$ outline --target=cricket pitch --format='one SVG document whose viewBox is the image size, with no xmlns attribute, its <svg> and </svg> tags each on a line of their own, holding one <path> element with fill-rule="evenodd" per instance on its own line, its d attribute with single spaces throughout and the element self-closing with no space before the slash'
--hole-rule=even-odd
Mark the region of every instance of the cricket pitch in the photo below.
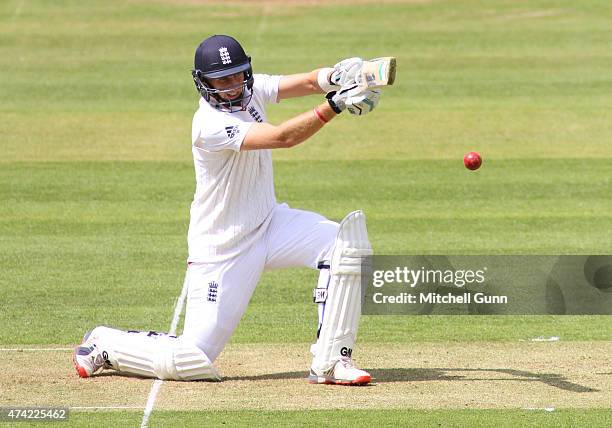
<svg viewBox="0 0 612 428">
<path fill-rule="evenodd" d="M 477 342 L 468 344 L 456 343 L 418 343 L 413 345 L 367 344 L 357 348 L 355 357 L 358 364 L 373 374 L 373 385 L 362 387 L 347 387 L 309 384 L 305 379 L 310 360 L 308 344 L 237 344 L 228 346 L 216 363 L 225 378 L 221 383 L 164 381 L 155 406 L 155 410 L 214 410 L 263 409 L 269 410 L 414 408 L 419 409 L 505 408 L 607 408 L 612 398 L 612 374 L 607 356 L 612 355 L 612 342 L 499 343 Z M 126 408 L 144 408 L 153 380 L 121 376 L 109 371 L 89 379 L 79 379 L 72 365 L 70 351 L 12 351 L 0 351 L 0 370 L 4 373 L 1 390 L 0 405 L 36 405 L 111 408 L 115 406 Z"/>
</svg>

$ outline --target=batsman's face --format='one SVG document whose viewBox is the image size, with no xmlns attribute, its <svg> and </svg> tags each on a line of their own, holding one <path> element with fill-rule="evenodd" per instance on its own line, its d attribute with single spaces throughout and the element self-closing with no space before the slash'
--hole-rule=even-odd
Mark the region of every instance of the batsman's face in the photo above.
<svg viewBox="0 0 612 428">
<path fill-rule="evenodd" d="M 244 72 L 239 72 L 239 73 L 216 79 L 210 79 L 209 83 L 213 88 L 226 91 L 218 94 L 220 98 L 229 101 L 237 98 L 242 94 L 244 78 Z"/>
</svg>

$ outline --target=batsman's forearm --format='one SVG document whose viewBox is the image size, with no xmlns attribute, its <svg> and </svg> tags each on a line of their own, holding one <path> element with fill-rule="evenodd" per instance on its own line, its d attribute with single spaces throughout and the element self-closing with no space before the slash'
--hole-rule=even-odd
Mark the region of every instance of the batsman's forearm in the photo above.
<svg viewBox="0 0 612 428">
<path fill-rule="evenodd" d="M 325 93 L 321 88 L 318 81 L 319 69 L 317 69 L 310 72 L 283 76 L 279 83 L 278 100 L 311 95 Z"/>
<path fill-rule="evenodd" d="M 310 110 L 284 122 L 277 127 L 279 134 L 279 139 L 284 142 L 283 147 L 292 147 L 305 141 L 325 126 L 324 121 L 327 122 L 334 118 L 337 114 L 332 110 L 328 103 L 323 103 L 316 107 L 316 108 L 321 117 L 320 118 L 314 110 Z"/>
<path fill-rule="evenodd" d="M 288 148 L 302 143 L 322 128 L 325 123 L 334 118 L 336 114 L 331 108 L 328 103 L 323 103 L 315 108 L 286 121 L 276 126 L 266 123 L 253 123 L 242 143 L 240 150 L 256 150 L 265 149 Z"/>
</svg>

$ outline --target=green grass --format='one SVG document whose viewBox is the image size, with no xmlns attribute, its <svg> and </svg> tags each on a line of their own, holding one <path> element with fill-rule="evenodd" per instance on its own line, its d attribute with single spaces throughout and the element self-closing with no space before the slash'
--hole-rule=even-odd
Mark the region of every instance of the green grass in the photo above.
<svg viewBox="0 0 612 428">
<path fill-rule="evenodd" d="M 395 87 L 385 90 L 378 110 L 366 118 L 341 117 L 304 145 L 274 154 L 278 199 L 338 220 L 353 209 L 365 209 L 372 242 L 378 254 L 609 254 L 612 235 L 612 102 L 611 3 L 602 1 L 536 0 L 487 2 L 476 0 L 322 6 L 218 4 L 198 5 L 192 2 L 11 0 L 0 4 L 0 325 L 0 344 L 71 344 L 96 323 L 126 328 L 166 330 L 184 277 L 189 206 L 194 188 L 190 148 L 190 121 L 198 101 L 189 75 L 194 49 L 202 38 L 213 33 L 231 33 L 243 42 L 257 72 L 292 73 L 332 64 L 344 57 L 397 55 L 399 68 Z M 610 316 L 474 317 L 386 317 L 363 317 L 359 335 L 362 343 L 441 341 L 514 341 L 540 335 L 558 335 L 564 340 L 611 340 L 612 324 Z M 332 426 L 341 423 L 419 421 L 424 425 L 604 425 L 605 411 L 564 411 L 549 413 L 510 411 L 373 412 L 357 414 L 344 412 L 192 413 L 155 412 L 153 424 L 175 421 L 244 424 L 252 418 L 259 423 L 313 423 L 322 415 Z M 266 273 L 233 340 L 237 342 L 307 342 L 314 335 L 315 309 L 309 298 L 316 273 L 296 270 Z M 312 107 L 321 98 L 311 97 L 270 106 L 269 119 L 275 124 Z M 75 413 L 72 420 L 126 424 L 141 417 L 128 413 Z M 485 159 L 481 171 L 469 172 L 460 164 L 463 152 L 479 150 Z"/>
<path fill-rule="evenodd" d="M 149 422 L 151 427 L 177 426 L 188 427 L 215 426 L 249 427 L 256 426 L 313 426 L 322 427 L 345 426 L 365 427 L 378 426 L 459 427 L 465 426 L 532 427 L 552 426 L 559 427 L 593 426 L 606 426 L 610 416 L 610 409 L 582 410 L 559 409 L 549 412 L 542 409 L 536 410 L 391 410 L 369 411 L 336 410 L 326 411 L 235 411 L 184 412 L 156 411 Z M 127 425 L 138 426 L 142 417 L 140 412 L 73 412 L 69 416 L 69 421 L 60 426 L 97 426 L 106 425 L 123 426 Z M 39 426 L 40 424 L 20 423 L 19 426 Z"/>
<path fill-rule="evenodd" d="M 0 284 L 0 297 L 7 308 L 0 313 L 0 322 L 11 327 L 0 332 L 0 343 L 71 343 L 77 341 L 84 330 L 100 323 L 126 328 L 166 330 L 174 302 L 180 291 L 185 265 L 189 199 L 193 190 L 192 166 L 174 162 L 17 162 L 4 164 L 0 174 L 0 198 L 8 202 L 0 210 L 0 261 L 4 269 Z M 363 208 L 368 215 L 373 245 L 378 254 L 454 253 L 459 254 L 515 254 L 606 253 L 612 235 L 609 228 L 612 203 L 607 196 L 612 163 L 607 160 L 556 160 L 541 161 L 499 161 L 474 175 L 466 173 L 461 165 L 451 161 L 407 161 L 310 162 L 304 165 L 291 161 L 278 161 L 276 166 L 278 197 L 296 207 L 316 210 L 338 221 L 350 206 Z M 501 317 L 484 319 L 464 317 L 364 317 L 359 340 L 366 342 L 517 340 L 546 334 L 562 336 L 563 340 L 611 340 L 612 328 L 609 317 Z M 236 342 L 303 342 L 312 336 L 317 312 L 309 297 L 317 273 L 307 270 L 285 270 L 266 273 L 234 338 Z M 504 188 L 503 198 L 497 198 L 499 188 Z"/>
<path fill-rule="evenodd" d="M 158 412 L 151 420 L 151 426 L 164 426 L 179 420 L 182 426 L 222 425 L 235 426 L 313 426 L 321 427 L 350 426 L 366 427 L 377 426 L 409 426 L 430 427 L 451 426 L 455 427 L 468 426 L 534 427 L 549 426 L 604 426 L 609 419 L 610 413 L 609 409 L 589 410 L 588 416 L 584 411 L 574 410 L 559 410 L 552 412 L 541 410 L 530 411 L 524 410 L 402 410 L 360 411 L 341 410 L 301 412 L 297 411 L 281 412 L 263 412 L 259 411 L 241 412 L 210 412 L 206 413 L 192 412 L 183 413 L 171 412 Z"/>
</svg>

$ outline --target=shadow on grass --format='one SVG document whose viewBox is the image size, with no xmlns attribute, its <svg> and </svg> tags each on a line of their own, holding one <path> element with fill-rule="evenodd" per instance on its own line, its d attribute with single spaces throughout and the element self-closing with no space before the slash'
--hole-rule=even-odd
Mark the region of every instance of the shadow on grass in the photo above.
<svg viewBox="0 0 612 428">
<path fill-rule="evenodd" d="M 535 373 L 521 370 L 509 369 L 492 369 L 478 368 L 474 369 L 462 368 L 390 368 L 386 369 L 365 369 L 372 374 L 375 383 L 405 382 L 435 381 L 508 381 L 541 382 L 549 386 L 577 393 L 595 392 L 599 390 L 571 382 L 561 375 L 545 373 Z M 250 381 L 296 379 L 303 379 L 307 377 L 306 372 L 284 372 L 250 376 L 223 377 L 223 381 Z M 496 373 L 506 376 L 492 377 L 478 377 L 476 373 Z"/>
</svg>

